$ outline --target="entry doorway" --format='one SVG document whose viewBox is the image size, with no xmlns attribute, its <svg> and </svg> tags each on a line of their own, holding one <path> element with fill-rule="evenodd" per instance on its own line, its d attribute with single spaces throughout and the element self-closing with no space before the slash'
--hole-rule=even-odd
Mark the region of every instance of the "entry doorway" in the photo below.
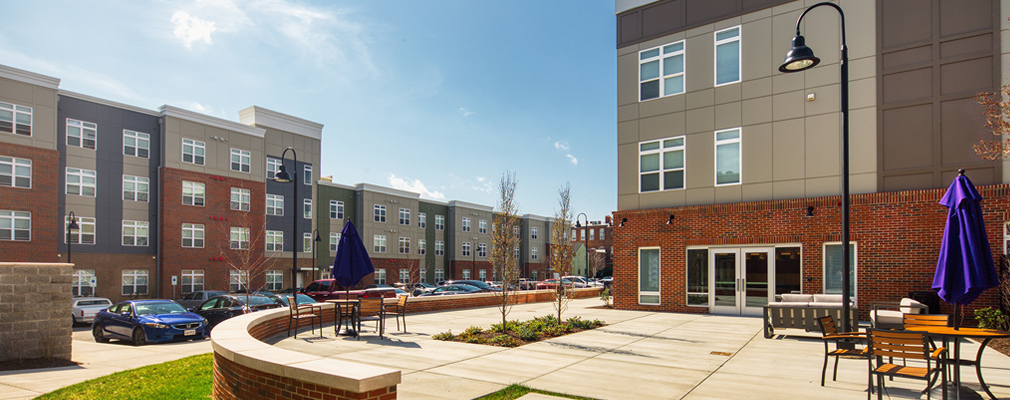
<svg viewBox="0 0 1010 400">
<path fill-rule="evenodd" d="M 707 258 L 708 262 L 707 270 L 708 282 L 707 304 L 711 313 L 735 315 L 762 315 L 764 306 L 775 301 L 776 294 L 789 293 L 799 293 L 801 289 L 800 276 L 800 247 L 793 245 L 765 246 L 726 248 L 714 248 L 691 250 L 697 256 Z M 707 296 L 694 295 L 693 299 L 700 299 Z M 697 255 L 698 250 L 708 251 Z"/>
</svg>

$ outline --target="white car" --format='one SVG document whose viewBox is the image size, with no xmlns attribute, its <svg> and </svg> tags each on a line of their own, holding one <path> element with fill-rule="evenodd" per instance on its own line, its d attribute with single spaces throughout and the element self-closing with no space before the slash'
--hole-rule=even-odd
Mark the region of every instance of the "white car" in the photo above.
<svg viewBox="0 0 1010 400">
<path fill-rule="evenodd" d="M 72 318 L 73 324 L 84 323 L 92 323 L 95 317 L 98 312 L 107 308 L 113 304 L 108 298 L 92 297 L 78 297 L 72 299 Z"/>
</svg>

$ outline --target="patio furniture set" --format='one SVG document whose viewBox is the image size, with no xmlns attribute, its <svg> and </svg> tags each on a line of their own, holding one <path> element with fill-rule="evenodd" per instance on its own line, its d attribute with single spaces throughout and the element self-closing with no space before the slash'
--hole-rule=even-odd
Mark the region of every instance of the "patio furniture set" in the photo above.
<svg viewBox="0 0 1010 400">
<path fill-rule="evenodd" d="M 371 321 L 377 322 L 375 330 L 382 340 L 384 337 L 386 316 L 393 316 L 396 320 L 398 331 L 402 320 L 403 331 L 407 330 L 405 317 L 407 304 L 407 296 L 399 296 L 397 302 L 384 305 L 384 298 L 361 298 L 351 295 L 344 298 L 326 300 L 327 303 L 334 304 L 334 333 L 338 335 L 356 336 L 360 341 L 360 335 L 362 322 Z M 295 327 L 295 338 L 297 338 L 297 331 L 298 321 L 305 319 L 311 320 L 311 329 L 314 334 L 316 320 L 320 321 L 319 326 L 322 332 L 322 308 L 319 303 L 303 304 L 297 305 L 289 299 L 289 315 L 288 336 L 291 336 L 292 322 Z"/>
</svg>

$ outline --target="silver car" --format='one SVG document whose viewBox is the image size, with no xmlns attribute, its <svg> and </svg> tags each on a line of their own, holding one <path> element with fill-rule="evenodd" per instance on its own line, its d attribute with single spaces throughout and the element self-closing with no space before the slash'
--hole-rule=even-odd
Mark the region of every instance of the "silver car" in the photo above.
<svg viewBox="0 0 1010 400">
<path fill-rule="evenodd" d="M 72 318 L 73 324 L 84 323 L 93 323 L 95 316 L 98 312 L 107 308 L 112 305 L 111 301 L 107 298 L 93 297 L 78 297 L 72 299 Z"/>
</svg>

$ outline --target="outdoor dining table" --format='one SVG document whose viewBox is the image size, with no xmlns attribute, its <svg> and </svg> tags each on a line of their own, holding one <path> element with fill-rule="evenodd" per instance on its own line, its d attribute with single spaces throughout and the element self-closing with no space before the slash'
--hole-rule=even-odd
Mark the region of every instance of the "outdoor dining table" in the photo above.
<svg viewBox="0 0 1010 400">
<path fill-rule="evenodd" d="M 917 326 L 914 330 L 927 332 L 933 336 L 942 337 L 945 343 L 949 340 L 953 340 L 954 374 L 954 382 L 957 389 L 958 399 L 960 394 L 960 380 L 959 369 L 960 365 L 974 365 L 978 381 L 982 388 L 991 399 L 995 400 L 997 399 L 988 388 L 983 378 L 981 364 L 982 353 L 992 339 L 999 338 L 1006 338 L 1010 337 L 1010 331 L 1005 331 L 976 328 L 967 328 L 963 327 L 958 329 L 952 327 L 930 326 Z M 974 360 L 960 360 L 960 340 L 963 338 L 973 338 L 982 339 L 982 342 L 977 352 Z"/>
<path fill-rule="evenodd" d="M 354 331 L 355 322 L 358 317 L 360 299 L 329 299 L 325 302 L 334 304 L 334 320 L 335 322 L 334 329 L 336 335 L 355 336 L 358 334 Z M 340 328 L 343 323 L 345 315 L 348 316 L 348 324 L 342 332 Z"/>
</svg>

